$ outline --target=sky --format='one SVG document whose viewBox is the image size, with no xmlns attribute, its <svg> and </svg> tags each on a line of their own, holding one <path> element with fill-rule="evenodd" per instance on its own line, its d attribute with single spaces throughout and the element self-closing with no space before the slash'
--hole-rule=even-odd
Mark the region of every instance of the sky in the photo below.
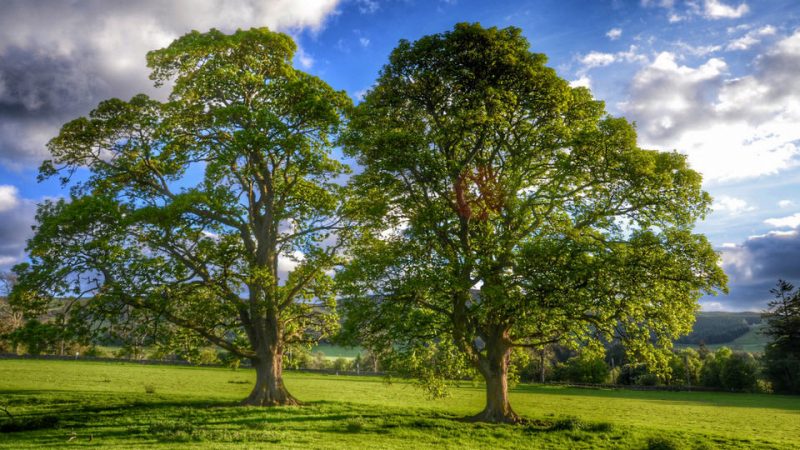
<svg viewBox="0 0 800 450">
<path fill-rule="evenodd" d="M 485 26 L 519 27 L 530 42 L 532 51 L 547 54 L 550 66 L 573 85 L 589 87 L 612 115 L 625 117 L 636 123 L 641 147 L 685 153 L 693 167 L 704 175 L 704 188 L 714 197 L 713 212 L 697 225 L 697 231 L 706 234 L 721 256 L 721 263 L 729 278 L 729 294 L 700 299 L 703 310 L 762 310 L 770 298 L 769 289 L 781 278 L 800 284 L 800 75 L 800 3 L 796 0 L 540 0 L 172 0 L 168 2 L 157 0 L 4 0 L 0 5 L 0 271 L 25 260 L 25 240 L 30 237 L 37 202 L 68 194 L 54 181 L 36 182 L 37 166 L 48 157 L 46 144 L 65 122 L 86 114 L 102 100 L 112 97 L 127 99 L 140 91 L 163 100 L 168 89 L 154 89 L 145 64 L 145 52 L 167 46 L 172 40 L 192 30 L 265 27 L 290 34 L 299 45 L 294 64 L 359 100 L 370 87 L 398 41 L 450 30 L 457 22 L 478 22 Z"/>
</svg>

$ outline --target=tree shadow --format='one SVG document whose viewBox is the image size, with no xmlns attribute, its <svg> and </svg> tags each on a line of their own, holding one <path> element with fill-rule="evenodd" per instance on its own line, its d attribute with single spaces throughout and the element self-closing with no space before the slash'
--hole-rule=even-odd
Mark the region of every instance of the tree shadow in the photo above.
<svg viewBox="0 0 800 450">
<path fill-rule="evenodd" d="M 791 411 L 800 411 L 800 396 L 712 391 L 679 391 L 639 390 L 618 388 L 587 387 L 521 384 L 511 390 L 512 395 L 521 393 L 537 395 L 568 396 L 577 396 L 599 398 L 613 398 L 637 400 L 676 405 L 699 404 L 721 407 L 779 409 Z"/>
</svg>

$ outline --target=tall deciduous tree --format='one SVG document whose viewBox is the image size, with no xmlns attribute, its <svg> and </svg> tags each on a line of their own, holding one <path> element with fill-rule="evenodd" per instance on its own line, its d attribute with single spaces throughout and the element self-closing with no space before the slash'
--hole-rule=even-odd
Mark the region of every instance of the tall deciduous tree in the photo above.
<svg viewBox="0 0 800 450">
<path fill-rule="evenodd" d="M 89 297 L 80 309 L 83 317 L 130 318 L 138 314 L 171 322 L 240 357 L 250 359 L 258 377 L 246 405 L 284 405 L 297 403 L 284 386 L 281 362 L 287 346 L 315 341 L 337 326 L 330 271 L 337 263 L 337 253 L 345 233 L 340 213 L 345 192 L 338 178 L 350 170 L 331 156 L 331 140 L 337 135 L 350 99 L 317 78 L 291 67 L 296 46 L 289 36 L 261 28 L 226 35 L 218 31 L 188 33 L 162 50 L 150 52 L 146 58 L 156 85 L 173 82 L 169 102 L 163 103 L 138 94 L 129 101 L 113 99 L 102 102 L 89 116 L 69 122 L 48 145 L 53 157 L 41 167 L 41 177 L 59 176 L 72 187 L 70 201 L 45 202 L 39 209 L 36 233 L 28 245 L 31 263 L 18 266 L 16 301 L 34 308 L 38 302 L 69 294 Z M 80 182 L 70 180 L 87 168 L 89 177 Z"/>
<path fill-rule="evenodd" d="M 690 331 L 699 296 L 725 286 L 725 276 L 717 264 L 718 257 L 703 235 L 692 234 L 693 223 L 707 212 L 710 198 L 701 188 L 701 178 L 679 153 L 642 150 L 637 146 L 635 129 L 625 120 L 608 116 L 586 88 L 572 88 L 545 64 L 545 55 L 532 53 L 519 28 L 485 29 L 479 25 L 459 24 L 452 31 L 398 44 L 372 90 L 357 107 L 344 140 L 347 151 L 356 156 L 365 170 L 354 178 L 364 208 L 373 215 L 360 230 L 360 239 L 350 247 L 351 264 L 339 275 L 346 290 L 349 331 L 367 345 L 400 358 L 429 380 L 453 374 L 442 367 L 476 370 L 486 381 L 486 405 L 475 421 L 519 422 L 509 402 L 507 381 L 510 354 L 515 347 L 538 347 L 553 342 L 598 343 L 600 339 L 623 339 L 629 352 L 651 362 L 666 356 L 656 348 L 669 346 L 673 338 Z"/>
</svg>

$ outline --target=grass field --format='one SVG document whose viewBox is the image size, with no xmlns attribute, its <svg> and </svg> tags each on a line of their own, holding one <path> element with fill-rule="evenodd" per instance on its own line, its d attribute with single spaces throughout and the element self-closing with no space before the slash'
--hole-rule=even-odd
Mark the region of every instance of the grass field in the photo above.
<svg viewBox="0 0 800 450">
<path fill-rule="evenodd" d="M 235 406 L 248 392 L 255 374 L 249 370 L 67 361 L 0 360 L 0 401 L 16 419 L 12 428 L 8 418 L 0 418 L 0 448 L 27 449 L 73 447 L 132 448 L 459 448 L 800 448 L 800 397 L 746 394 L 654 392 L 601 390 L 528 385 L 518 386 L 510 396 L 516 410 L 533 421 L 527 426 L 471 424 L 456 419 L 476 412 L 482 407 L 483 387 L 464 384 L 445 400 L 428 400 L 409 382 L 386 383 L 380 378 L 288 373 L 285 380 L 291 392 L 307 405 L 269 409 Z M 40 430 L 10 431 L 25 426 Z"/>
</svg>

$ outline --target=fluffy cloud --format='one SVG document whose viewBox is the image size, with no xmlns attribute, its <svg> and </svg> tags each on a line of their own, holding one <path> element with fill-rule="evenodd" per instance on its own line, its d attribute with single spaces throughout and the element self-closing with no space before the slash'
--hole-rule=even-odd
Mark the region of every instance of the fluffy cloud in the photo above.
<svg viewBox="0 0 800 450">
<path fill-rule="evenodd" d="M 0 270 L 7 270 L 13 265 L 21 261 L 24 257 L 24 249 L 26 240 L 32 236 L 32 229 L 36 207 L 34 201 L 19 198 L 15 186 L 0 186 Z"/>
<path fill-rule="evenodd" d="M 628 100 L 618 105 L 626 114 L 640 125 L 640 134 L 645 145 L 663 149 L 677 149 L 687 154 L 694 168 L 702 172 L 707 180 L 713 182 L 748 178 L 771 174 L 795 165 L 795 159 L 800 151 L 796 144 L 800 137 L 800 78 L 795 75 L 800 72 L 800 30 L 781 40 L 765 53 L 755 59 L 754 73 L 741 77 L 730 77 L 726 61 L 714 57 L 696 67 L 679 64 L 675 54 L 663 52 L 649 65 L 637 73 L 631 82 Z"/>
<path fill-rule="evenodd" d="M 720 0 L 704 0 L 701 6 L 700 1 L 688 0 L 677 7 L 675 0 L 642 0 L 641 3 L 643 7 L 659 7 L 667 9 L 669 13 L 668 19 L 670 23 L 680 22 L 693 16 L 699 16 L 709 20 L 732 19 L 740 18 L 748 13 L 750 10 L 749 6 L 743 2 L 735 6 L 726 3 Z"/>
<path fill-rule="evenodd" d="M 622 29 L 618 28 L 613 28 L 607 32 L 606 35 L 610 40 L 616 40 L 620 38 L 622 34 Z"/>
<path fill-rule="evenodd" d="M 0 212 L 7 211 L 16 207 L 19 203 L 18 195 L 18 191 L 16 187 L 11 185 L 0 185 Z"/>
<path fill-rule="evenodd" d="M 569 82 L 570 87 L 583 87 L 591 89 L 591 79 L 586 75 L 582 75 L 577 79 Z"/>
<path fill-rule="evenodd" d="M 89 0 L 78 2 L 9 0 L 3 3 L 3 13 L 0 17 L 0 163 L 10 167 L 37 164 L 45 154 L 44 143 L 57 132 L 59 125 L 78 115 L 86 113 L 102 99 L 112 96 L 127 98 L 139 92 L 154 93 L 144 59 L 147 51 L 168 45 L 175 38 L 193 29 L 206 30 L 213 27 L 227 31 L 243 28 L 266 26 L 277 30 L 296 32 L 303 29 L 318 30 L 335 10 L 339 0 L 178 0 L 166 2 L 151 0 L 132 3 Z M 309 55 L 298 53 L 299 63 L 308 68 L 313 61 Z"/>
<path fill-rule="evenodd" d="M 791 200 L 785 199 L 784 200 L 780 200 L 778 203 L 779 208 L 785 209 L 788 208 L 795 206 L 795 202 Z"/>
<path fill-rule="evenodd" d="M 759 29 L 750 31 L 743 36 L 732 41 L 726 46 L 726 50 L 747 50 L 752 46 L 760 42 L 761 38 L 765 36 L 770 36 L 775 34 L 777 30 L 772 26 L 768 25 Z"/>
<path fill-rule="evenodd" d="M 721 249 L 722 266 L 729 277 L 729 285 L 730 295 L 706 299 L 700 303 L 719 302 L 726 310 L 762 310 L 770 298 L 769 290 L 774 286 L 778 279 L 800 280 L 800 232 L 796 229 L 789 231 L 775 231 L 762 235 L 750 237 L 740 245 L 728 246 Z"/>
<path fill-rule="evenodd" d="M 749 8 L 746 3 L 742 3 L 735 7 L 726 4 L 719 0 L 705 0 L 703 12 L 704 17 L 711 19 L 728 19 L 739 18 L 749 12 Z"/>
<path fill-rule="evenodd" d="M 733 216 L 739 215 L 746 212 L 750 212 L 756 209 L 754 206 L 748 204 L 745 200 L 725 195 L 723 195 L 715 199 L 712 207 L 715 212 L 721 212 Z"/>
<path fill-rule="evenodd" d="M 608 53 L 593 51 L 585 55 L 579 57 L 578 60 L 582 67 L 579 72 L 582 74 L 589 70 L 594 68 L 607 66 L 619 62 L 647 62 L 647 57 L 639 53 L 637 45 L 631 45 L 628 50 L 614 53 Z"/>
<path fill-rule="evenodd" d="M 796 213 L 790 216 L 778 218 L 770 218 L 765 220 L 764 223 L 776 228 L 797 228 L 800 224 L 800 213 Z"/>
</svg>

